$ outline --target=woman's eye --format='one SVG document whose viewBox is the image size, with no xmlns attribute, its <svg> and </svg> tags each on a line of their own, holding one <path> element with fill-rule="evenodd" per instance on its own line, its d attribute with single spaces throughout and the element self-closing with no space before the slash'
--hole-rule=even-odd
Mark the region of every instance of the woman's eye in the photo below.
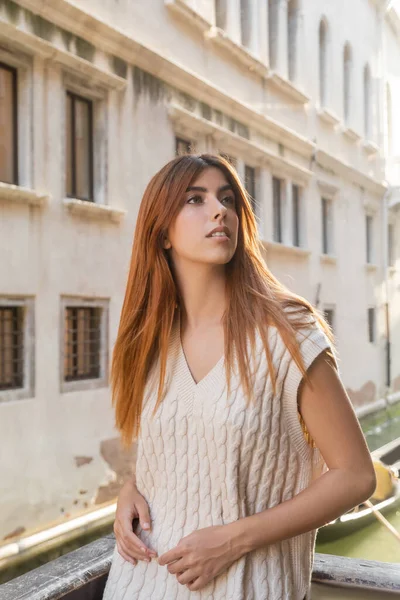
<svg viewBox="0 0 400 600">
<path fill-rule="evenodd" d="M 192 203 L 192 201 L 194 201 L 193 203 L 197 203 L 197 201 L 202 201 L 202 197 L 200 196 L 194 196 L 188 199 L 188 203 Z"/>
<path fill-rule="evenodd" d="M 223 197 L 223 201 L 227 201 L 225 202 L 230 203 L 234 204 L 235 200 L 236 199 L 232 196 L 228 196 L 224 198 Z"/>
</svg>

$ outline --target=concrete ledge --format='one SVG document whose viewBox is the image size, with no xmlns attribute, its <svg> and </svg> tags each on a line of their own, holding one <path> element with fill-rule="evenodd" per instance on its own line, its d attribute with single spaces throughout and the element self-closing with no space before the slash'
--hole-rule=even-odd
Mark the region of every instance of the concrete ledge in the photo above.
<svg viewBox="0 0 400 600">
<path fill-rule="evenodd" d="M 4 201 L 12 203 L 25 204 L 41 207 L 48 203 L 50 199 L 50 195 L 40 193 L 34 190 L 16 185 L 0 182 L 0 201 Z"/>
<path fill-rule="evenodd" d="M 311 171 L 289 160 L 274 154 L 258 144 L 240 136 L 219 125 L 200 116 L 182 107 L 175 103 L 170 103 L 168 111 L 171 119 L 181 131 L 184 128 L 193 135 L 197 133 L 212 135 L 213 138 L 221 142 L 222 146 L 227 146 L 231 150 L 241 152 L 244 156 L 251 157 L 254 161 L 270 165 L 278 169 L 289 176 L 295 177 L 305 183 L 309 181 L 312 176 Z"/>
<path fill-rule="evenodd" d="M 189 23 L 202 31 L 206 31 L 211 28 L 212 24 L 195 10 L 189 6 L 186 0 L 165 0 L 165 5 L 174 13 L 184 18 Z"/>
<path fill-rule="evenodd" d="M 262 241 L 263 246 L 267 252 L 271 251 L 271 252 L 279 254 L 285 254 L 293 256 L 293 255 L 306 258 L 311 255 L 311 251 L 308 249 L 291 245 L 286 244 L 273 241 Z"/>
<path fill-rule="evenodd" d="M 107 205 L 101 205 L 94 202 L 81 200 L 73 198 L 67 198 L 62 202 L 72 214 L 87 218 L 90 220 L 107 219 L 112 222 L 119 223 L 126 213 L 127 212 Z"/>
<path fill-rule="evenodd" d="M 340 123 L 340 118 L 334 113 L 328 109 L 324 107 L 322 107 L 317 109 L 317 114 L 319 118 L 320 119 L 327 124 L 333 127 L 334 127 Z"/>
<path fill-rule="evenodd" d="M 224 48 L 230 52 L 244 66 L 248 67 L 249 71 L 253 72 L 263 77 L 267 77 L 269 73 L 269 67 L 264 63 L 248 49 L 235 41 L 223 30 L 213 25 L 205 35 L 205 38 Z"/>
<path fill-rule="evenodd" d="M 361 135 L 356 132 L 353 128 L 349 127 L 344 127 L 342 130 L 342 134 L 346 137 L 351 141 L 355 143 L 356 143 L 361 140 Z"/>
<path fill-rule="evenodd" d="M 369 156 L 373 156 L 379 152 L 379 146 L 370 140 L 365 140 L 362 145 L 363 149 Z"/>
<path fill-rule="evenodd" d="M 12 25 L 0 20 L 0 33 L 13 44 L 17 43 L 32 54 L 36 54 L 42 57 L 60 64 L 74 73 L 80 73 L 97 84 L 101 84 L 107 88 L 119 90 L 124 90 L 127 84 L 126 79 L 105 70 L 99 66 L 66 50 L 61 49 L 52 43 L 42 39 L 28 31 L 23 29 L 17 25 Z"/>
<path fill-rule="evenodd" d="M 306 94 L 296 85 L 292 82 L 278 73 L 272 72 L 268 78 L 268 83 L 269 83 L 290 98 L 295 102 L 299 104 L 306 104 L 310 101 L 310 97 Z"/>
<path fill-rule="evenodd" d="M 337 258 L 335 255 L 327 254 L 321 254 L 320 257 L 320 261 L 323 263 L 335 265 L 337 264 Z"/>
</svg>

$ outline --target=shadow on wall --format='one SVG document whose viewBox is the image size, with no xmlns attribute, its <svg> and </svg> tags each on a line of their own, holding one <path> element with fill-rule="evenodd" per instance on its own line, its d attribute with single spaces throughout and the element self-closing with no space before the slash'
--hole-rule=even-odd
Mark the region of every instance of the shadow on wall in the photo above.
<svg viewBox="0 0 400 600">
<path fill-rule="evenodd" d="M 123 448 L 119 438 L 102 441 L 100 445 L 100 453 L 102 457 L 116 474 L 116 479 L 106 485 L 99 487 L 94 502 L 95 506 L 112 500 L 117 497 L 121 488 L 127 479 L 133 475 L 136 462 L 137 443 L 133 444 L 130 450 L 126 450 Z"/>
</svg>

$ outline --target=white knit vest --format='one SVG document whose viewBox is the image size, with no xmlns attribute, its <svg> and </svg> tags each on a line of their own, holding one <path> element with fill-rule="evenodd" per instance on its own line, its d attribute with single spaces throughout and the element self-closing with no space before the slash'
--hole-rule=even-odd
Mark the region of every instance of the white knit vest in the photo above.
<svg viewBox="0 0 400 600">
<path fill-rule="evenodd" d="M 167 394 L 152 421 L 151 413 L 156 400 L 157 364 L 148 380 L 142 419 L 142 428 L 138 443 L 136 470 L 137 487 L 149 504 L 152 527 L 150 533 L 137 526 L 134 533 L 160 555 L 176 546 L 181 539 L 197 529 L 229 523 L 265 510 L 293 497 L 310 484 L 325 468 L 320 452 L 307 444 L 297 414 L 297 391 L 302 376 L 275 327 L 269 328 L 269 341 L 277 379 L 277 393 L 273 395 L 266 356 L 258 332 L 256 338 L 256 352 L 252 367 L 255 401 L 246 408 L 246 400 L 235 368 L 229 398 L 227 392 L 223 357 L 199 383 L 195 383 L 187 364 L 180 340 L 180 325 L 178 316 L 171 336 L 167 368 Z M 252 551 L 238 560 L 200 591 L 191 591 L 163 566 L 159 566 L 155 559 L 148 563 L 141 561 L 135 566 L 123 559 L 115 548 L 103 600 L 287 600 L 302 600 L 309 592 L 316 532 L 310 532 Z M 329 347 L 329 341 L 317 324 L 298 333 L 304 365 L 308 368 L 321 351 Z"/>
</svg>

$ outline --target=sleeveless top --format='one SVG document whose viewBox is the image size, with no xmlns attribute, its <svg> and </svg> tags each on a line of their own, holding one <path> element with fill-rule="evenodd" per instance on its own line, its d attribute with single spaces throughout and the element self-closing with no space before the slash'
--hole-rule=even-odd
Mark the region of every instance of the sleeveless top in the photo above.
<svg viewBox="0 0 400 600">
<path fill-rule="evenodd" d="M 181 539 L 197 529 L 226 524 L 265 510 L 293 497 L 311 484 L 327 467 L 317 447 L 307 441 L 299 417 L 296 396 L 302 375 L 275 327 L 269 327 L 269 345 L 276 374 L 276 394 L 272 390 L 267 361 L 260 334 L 256 333 L 256 352 L 251 361 L 252 388 L 256 397 L 248 408 L 236 367 L 233 372 L 229 397 L 227 391 L 223 356 L 200 382 L 194 382 L 181 345 L 179 313 L 169 343 L 166 384 L 167 392 L 154 418 L 151 414 L 156 401 L 158 374 L 157 365 L 150 373 L 146 387 L 137 449 L 136 486 L 149 504 L 152 531 L 141 530 L 139 522 L 134 533 L 160 556 L 177 545 Z M 309 598 L 316 530 L 250 552 L 238 560 L 201 590 L 191 591 L 154 558 L 149 563 L 141 561 L 135 566 L 121 557 L 115 547 L 103 600 L 301 600 Z M 306 370 L 323 350 L 330 349 L 329 340 L 316 322 L 312 322 L 297 333 Z"/>
</svg>

